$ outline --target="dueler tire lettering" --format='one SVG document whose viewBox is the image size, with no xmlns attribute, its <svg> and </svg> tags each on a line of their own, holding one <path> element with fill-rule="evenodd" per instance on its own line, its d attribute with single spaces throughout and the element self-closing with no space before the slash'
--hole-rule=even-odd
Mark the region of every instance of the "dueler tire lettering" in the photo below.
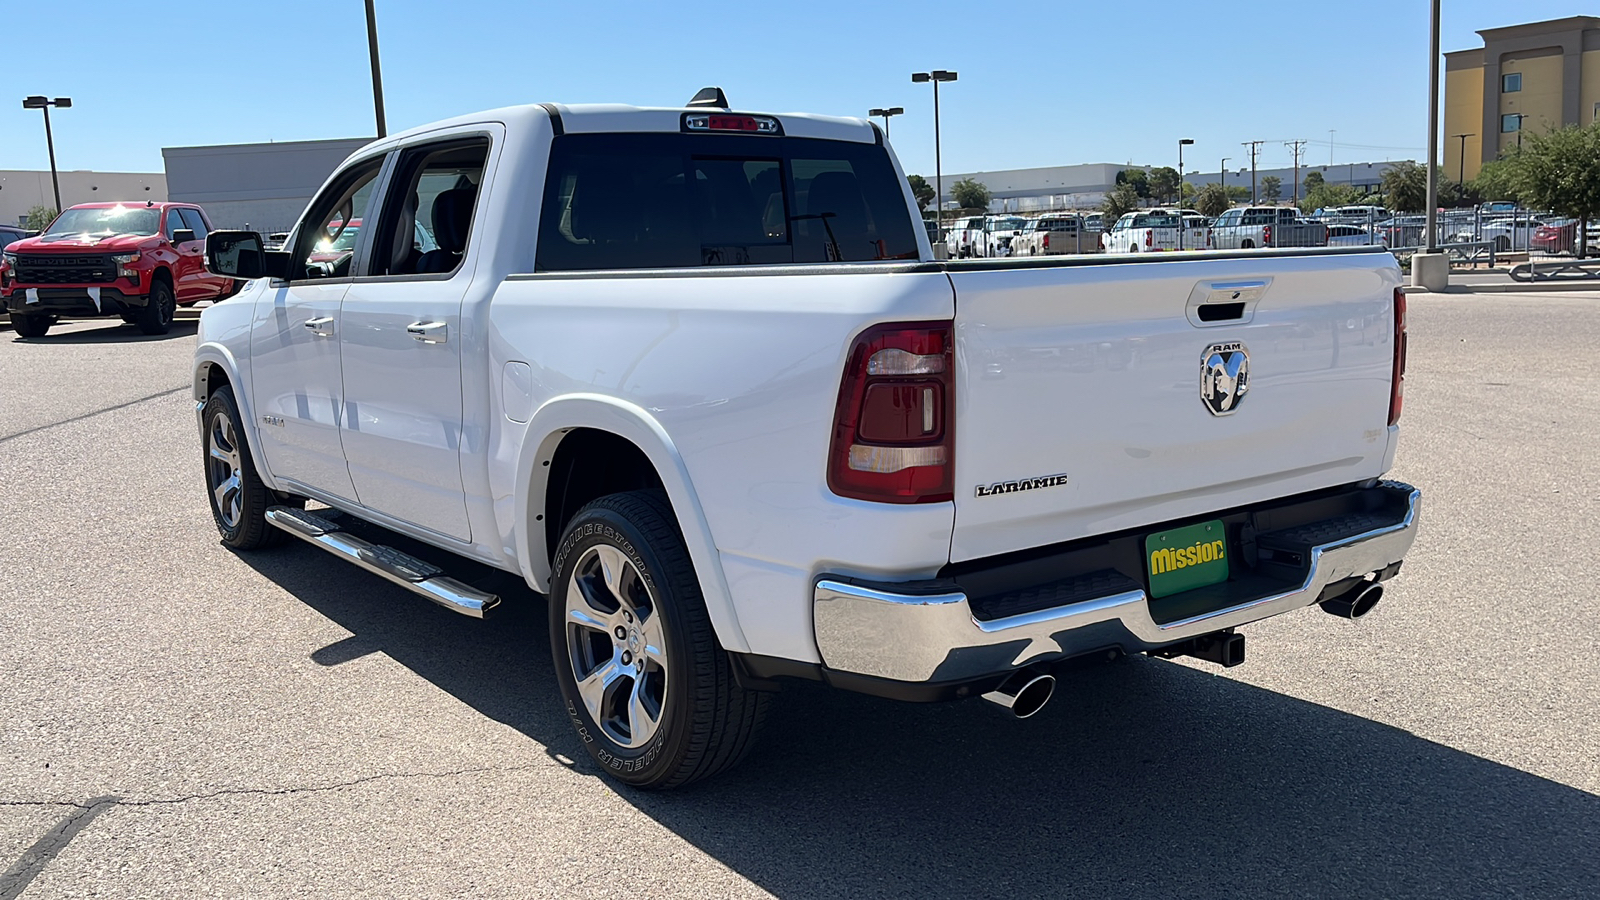
<svg viewBox="0 0 1600 900">
<path fill-rule="evenodd" d="M 566 710 L 580 741 L 601 769 L 622 782 L 645 789 L 672 789 L 732 767 L 749 751 L 766 709 L 767 695 L 743 690 L 734 679 L 730 662 L 715 636 L 688 552 L 664 492 L 656 490 L 612 494 L 585 505 L 568 523 L 553 558 L 549 613 L 550 638 L 555 672 Z M 649 592 L 661 622 L 667 654 L 667 687 L 656 732 L 632 750 L 618 743 L 594 720 L 579 693 L 566 616 L 566 594 L 587 551 L 601 543 L 617 550 L 635 568 Z"/>
</svg>

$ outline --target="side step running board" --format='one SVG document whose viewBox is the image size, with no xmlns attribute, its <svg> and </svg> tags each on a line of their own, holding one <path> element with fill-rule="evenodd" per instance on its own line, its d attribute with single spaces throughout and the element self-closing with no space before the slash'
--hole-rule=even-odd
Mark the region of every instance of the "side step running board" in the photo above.
<svg viewBox="0 0 1600 900">
<path fill-rule="evenodd" d="M 497 595 L 483 592 L 448 576 L 438 567 L 391 547 L 371 543 L 342 530 L 338 523 L 312 512 L 285 506 L 273 506 L 264 514 L 268 523 L 453 611 L 476 618 L 483 618 L 501 602 Z"/>
</svg>

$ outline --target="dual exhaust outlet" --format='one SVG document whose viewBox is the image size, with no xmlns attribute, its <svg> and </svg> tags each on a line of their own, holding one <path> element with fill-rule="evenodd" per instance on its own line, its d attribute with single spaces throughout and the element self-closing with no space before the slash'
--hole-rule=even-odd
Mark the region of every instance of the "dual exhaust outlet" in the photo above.
<svg viewBox="0 0 1600 900">
<path fill-rule="evenodd" d="M 1026 719 L 1039 712 L 1053 696 L 1056 679 L 1051 674 L 1032 668 L 1016 670 L 993 690 L 982 695 L 983 699 L 1019 719 Z M 1165 656 L 1188 655 L 1230 667 L 1241 664 L 1245 659 L 1244 635 L 1231 632 L 1221 632 L 1216 634 L 1203 636 L 1170 648 L 1159 654 Z M 1384 590 L 1378 581 L 1361 581 L 1346 591 L 1318 604 L 1325 612 L 1344 619 L 1357 620 L 1371 612 L 1382 598 Z"/>
</svg>

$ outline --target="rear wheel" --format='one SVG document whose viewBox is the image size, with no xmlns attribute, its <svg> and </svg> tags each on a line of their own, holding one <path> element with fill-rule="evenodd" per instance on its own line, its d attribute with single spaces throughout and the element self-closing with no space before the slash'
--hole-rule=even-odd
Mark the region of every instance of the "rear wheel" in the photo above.
<svg viewBox="0 0 1600 900">
<path fill-rule="evenodd" d="M 54 316 L 47 315 L 14 313 L 9 314 L 12 326 L 19 336 L 33 338 L 45 336 L 56 320 Z"/>
<path fill-rule="evenodd" d="M 176 299 L 172 288 L 166 281 L 158 280 L 152 283 L 146 306 L 135 314 L 135 323 L 145 335 L 163 335 L 169 332 L 175 315 Z"/>
<path fill-rule="evenodd" d="M 1253 249 L 1255 245 L 1252 239 L 1244 239 L 1241 244 L 1241 249 Z"/>
<path fill-rule="evenodd" d="M 556 553 L 549 607 L 549 628 L 556 675 L 569 717 L 591 757 L 612 777 L 636 787 L 655 790 L 679 787 L 731 767 L 747 754 L 765 712 L 767 696 L 742 689 L 735 681 L 729 659 L 716 639 L 689 555 L 669 504 L 661 491 L 637 491 L 606 496 L 587 505 L 568 524 Z"/>
</svg>

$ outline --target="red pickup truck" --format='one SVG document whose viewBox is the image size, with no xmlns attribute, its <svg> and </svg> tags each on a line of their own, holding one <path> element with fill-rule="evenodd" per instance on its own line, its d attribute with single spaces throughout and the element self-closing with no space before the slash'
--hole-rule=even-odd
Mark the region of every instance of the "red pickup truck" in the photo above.
<svg viewBox="0 0 1600 900">
<path fill-rule="evenodd" d="M 181 203 L 101 203 L 80 204 L 64 211 L 41 234 L 8 244 L 0 258 L 0 306 L 9 313 L 15 331 L 23 337 L 42 337 L 60 317 L 119 316 L 148 335 L 168 333 L 177 307 L 230 296 L 237 289 L 234 280 L 213 275 L 204 268 L 205 237 L 212 225 L 200 207 Z"/>
</svg>

